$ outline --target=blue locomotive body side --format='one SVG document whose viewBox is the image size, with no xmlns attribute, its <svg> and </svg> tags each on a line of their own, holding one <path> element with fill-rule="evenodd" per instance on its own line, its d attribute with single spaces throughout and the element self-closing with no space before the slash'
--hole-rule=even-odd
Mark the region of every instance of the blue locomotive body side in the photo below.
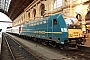
<svg viewBox="0 0 90 60">
<path fill-rule="evenodd" d="M 21 31 L 20 35 L 25 35 L 33 37 L 45 39 L 55 41 L 57 43 L 64 44 L 64 41 L 67 40 L 68 40 L 68 30 L 64 19 L 62 15 L 61 14 L 57 14 L 55 15 L 54 15 L 47 17 L 44 18 L 39 20 L 35 20 L 31 22 L 27 23 L 22 26 L 22 33 Z"/>
</svg>

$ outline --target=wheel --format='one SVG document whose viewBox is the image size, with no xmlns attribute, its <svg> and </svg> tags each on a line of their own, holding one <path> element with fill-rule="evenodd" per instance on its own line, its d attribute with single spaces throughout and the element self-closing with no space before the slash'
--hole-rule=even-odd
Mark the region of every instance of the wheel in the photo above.
<svg viewBox="0 0 90 60">
<path fill-rule="evenodd" d="M 35 38 L 32 39 L 35 41 L 37 41 L 37 39 Z"/>
<path fill-rule="evenodd" d="M 39 43 L 40 41 L 41 43 L 41 39 L 37 39 Z"/>
<path fill-rule="evenodd" d="M 46 40 L 42 40 L 42 44 L 44 45 L 48 45 L 47 44 Z"/>
<path fill-rule="evenodd" d="M 54 47 L 56 47 L 56 42 L 52 42 L 51 46 Z"/>
</svg>

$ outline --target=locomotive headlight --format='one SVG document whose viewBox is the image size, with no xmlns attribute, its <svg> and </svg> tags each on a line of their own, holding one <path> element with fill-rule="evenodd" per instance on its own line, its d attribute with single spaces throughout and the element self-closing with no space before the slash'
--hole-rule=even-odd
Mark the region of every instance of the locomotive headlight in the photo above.
<svg viewBox="0 0 90 60">
<path fill-rule="evenodd" d="M 84 35 L 83 34 L 79 34 L 80 37 L 84 37 Z"/>
<path fill-rule="evenodd" d="M 69 37 L 72 37 L 73 35 L 74 34 L 69 34 Z"/>
</svg>

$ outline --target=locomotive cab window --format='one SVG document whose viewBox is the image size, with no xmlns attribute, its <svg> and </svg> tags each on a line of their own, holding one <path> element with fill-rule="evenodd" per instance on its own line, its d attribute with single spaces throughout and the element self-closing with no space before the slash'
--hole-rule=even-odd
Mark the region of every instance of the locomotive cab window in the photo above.
<svg viewBox="0 0 90 60">
<path fill-rule="evenodd" d="M 53 19 L 53 25 L 57 25 L 57 20 L 55 19 Z"/>
</svg>

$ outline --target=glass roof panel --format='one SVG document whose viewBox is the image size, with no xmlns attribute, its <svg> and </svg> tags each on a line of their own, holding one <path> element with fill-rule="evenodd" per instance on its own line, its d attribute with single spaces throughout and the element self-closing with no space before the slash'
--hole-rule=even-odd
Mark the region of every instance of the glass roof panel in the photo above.
<svg viewBox="0 0 90 60">
<path fill-rule="evenodd" d="M 0 9 L 2 9 L 6 11 L 7 13 L 8 11 L 11 0 L 0 0 Z"/>
</svg>

